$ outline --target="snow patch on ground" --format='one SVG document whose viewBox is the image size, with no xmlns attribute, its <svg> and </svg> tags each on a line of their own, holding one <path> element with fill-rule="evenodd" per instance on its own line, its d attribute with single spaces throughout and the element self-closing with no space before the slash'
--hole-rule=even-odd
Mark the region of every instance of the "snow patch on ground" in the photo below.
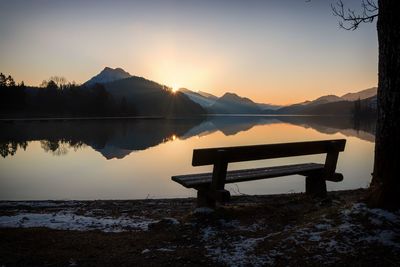
<svg viewBox="0 0 400 267">
<path fill-rule="evenodd" d="M 238 236 L 236 241 L 232 242 L 228 244 L 221 239 L 217 241 L 215 245 L 210 245 L 206 246 L 208 254 L 207 256 L 211 257 L 215 261 L 234 267 L 239 266 L 264 266 L 267 264 L 273 264 L 273 260 L 266 255 L 257 256 L 253 254 L 255 248 L 260 242 L 265 240 L 265 237 L 257 238 L 246 238 L 242 236 Z"/>
<path fill-rule="evenodd" d="M 219 220 L 217 226 L 208 226 L 201 229 L 202 240 L 205 244 L 205 247 L 207 251 L 207 256 L 219 263 L 229 266 L 237 267 L 242 266 L 264 266 L 269 264 L 273 264 L 273 260 L 267 255 L 254 255 L 254 251 L 258 244 L 270 236 L 253 238 L 240 235 L 224 235 L 226 229 L 248 232 L 253 232 L 261 226 L 257 222 L 249 226 L 242 226 L 238 220 L 227 221 L 229 220 Z"/>
<path fill-rule="evenodd" d="M 196 208 L 193 212 L 195 214 L 209 214 L 215 212 L 215 210 L 210 208 L 204 207 L 198 207 L 200 208 Z"/>
<path fill-rule="evenodd" d="M 318 230 L 328 230 L 332 228 L 332 225 L 324 223 L 319 223 L 321 224 L 317 224 L 313 226 Z"/>
<path fill-rule="evenodd" d="M 156 251 L 165 252 L 174 252 L 175 250 L 176 249 L 168 248 L 158 248 L 160 249 L 156 249 Z"/>
<path fill-rule="evenodd" d="M 382 245 L 391 247 L 396 249 L 400 249 L 400 211 L 394 213 L 379 209 L 369 209 L 364 203 L 356 203 L 350 208 L 342 211 L 342 220 L 345 222 L 340 226 L 340 230 L 345 234 L 345 237 L 351 236 L 358 237 L 357 242 L 366 242 L 370 243 L 375 242 L 381 243 Z M 353 216 L 361 216 L 367 219 L 364 220 L 375 226 L 379 226 L 379 228 L 375 228 L 371 230 L 367 231 L 363 225 L 355 222 Z"/>
<path fill-rule="evenodd" d="M 141 230 L 145 231 L 148 230 L 148 225 L 156 222 L 156 221 L 140 217 L 118 217 L 120 218 L 102 217 L 98 218 L 78 215 L 68 212 L 60 212 L 56 213 L 22 213 L 11 216 L 0 216 L 0 228 L 22 228 L 43 227 L 60 230 L 75 230 L 79 231 L 96 230 L 100 230 L 106 232 L 119 232 L 129 230 Z"/>
<path fill-rule="evenodd" d="M 368 209 L 365 204 L 357 203 L 348 209 L 342 210 L 339 216 L 339 220 L 336 224 L 336 226 L 332 224 L 332 220 L 327 220 L 331 223 L 328 224 L 326 219 L 320 223 L 305 225 L 291 229 L 292 233 L 288 232 L 284 234 L 289 236 L 279 246 L 285 249 L 285 241 L 291 241 L 307 250 L 315 251 L 324 255 L 324 260 L 328 262 L 334 262 L 336 253 L 343 254 L 350 253 L 356 249 L 360 249 L 368 243 L 378 243 L 396 250 L 400 250 L 400 215 L 397 213 L 392 213 L 378 209 Z M 315 241 L 315 247 L 310 245 L 309 241 Z M 319 261 L 316 257 L 314 260 Z"/>
<path fill-rule="evenodd" d="M 212 238 L 217 234 L 217 230 L 215 229 L 214 228 L 214 227 L 209 226 L 202 229 L 202 240 L 204 241 L 208 241 Z"/>
<path fill-rule="evenodd" d="M 311 262 L 334 263 L 338 260 L 337 255 L 351 253 L 355 250 L 375 244 L 384 246 L 395 251 L 400 251 L 400 212 L 393 213 L 378 209 L 368 209 L 365 204 L 357 203 L 346 209 L 342 210 L 331 218 L 321 217 L 308 224 L 296 225 L 288 225 L 281 231 L 264 235 L 254 236 L 264 223 L 260 221 L 248 226 L 242 224 L 237 220 L 219 220 L 216 226 L 207 226 L 201 229 L 200 235 L 208 256 L 216 262 L 229 266 L 259 266 L 270 265 L 279 262 L 287 262 L 291 257 L 291 253 L 295 253 L 299 249 L 304 251 L 305 255 L 313 255 L 304 259 Z M 256 250 L 260 243 L 266 244 L 267 241 L 268 249 Z"/>
<path fill-rule="evenodd" d="M 164 221 L 172 225 L 179 225 L 180 223 L 177 219 L 170 217 L 166 217 L 161 220 Z"/>
</svg>

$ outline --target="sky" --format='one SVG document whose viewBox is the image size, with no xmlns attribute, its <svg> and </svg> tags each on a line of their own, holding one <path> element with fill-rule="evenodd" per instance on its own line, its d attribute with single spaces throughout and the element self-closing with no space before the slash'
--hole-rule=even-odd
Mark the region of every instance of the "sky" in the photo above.
<svg viewBox="0 0 400 267">
<path fill-rule="evenodd" d="M 233 92 L 260 102 L 278 104 L 289 104 L 314 99 L 322 95 L 331 94 L 341 95 L 376 86 L 378 47 L 375 23 L 362 25 L 357 31 L 346 31 L 338 27 L 338 18 L 332 15 L 331 6 L 334 1 L 271 0 L 255 1 L 223 0 L 182 1 L 158 0 L 135 1 L 43 0 L 0 0 L 0 72 L 12 75 L 16 81 L 31 85 L 38 85 L 44 80 L 54 75 L 63 76 L 70 81 L 83 83 L 106 67 L 120 67 L 134 75 L 143 77 L 174 88 L 184 87 L 196 91 L 201 90 L 220 96 L 227 92 Z M 361 0 L 343 1 L 349 7 L 359 9 Z"/>
</svg>

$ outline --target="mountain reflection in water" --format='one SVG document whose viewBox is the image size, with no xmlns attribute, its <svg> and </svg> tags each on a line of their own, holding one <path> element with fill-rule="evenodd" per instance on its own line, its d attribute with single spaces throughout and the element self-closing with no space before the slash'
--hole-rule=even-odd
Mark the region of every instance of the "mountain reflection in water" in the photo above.
<svg viewBox="0 0 400 267">
<path fill-rule="evenodd" d="M 285 123 L 313 129 L 325 134 L 335 134 L 339 132 L 346 136 L 356 137 L 365 141 L 374 142 L 376 121 L 372 119 L 368 120 L 355 120 L 351 117 L 303 116 L 212 116 L 207 118 L 187 119 L 177 119 L 165 120 L 161 119 L 145 120 L 141 119 L 92 121 L 55 121 L 33 122 L 1 122 L 0 143 L 0 153 L 2 157 L 13 156 L 20 149 L 25 150 L 31 141 L 40 141 L 43 150 L 54 155 L 66 155 L 70 149 L 76 150 L 88 145 L 100 153 L 107 159 L 121 159 L 133 152 L 147 149 L 178 138 L 183 140 L 195 136 L 204 136 L 219 131 L 226 136 L 231 136 L 250 129 L 258 125 L 266 125 L 280 123 Z"/>
</svg>

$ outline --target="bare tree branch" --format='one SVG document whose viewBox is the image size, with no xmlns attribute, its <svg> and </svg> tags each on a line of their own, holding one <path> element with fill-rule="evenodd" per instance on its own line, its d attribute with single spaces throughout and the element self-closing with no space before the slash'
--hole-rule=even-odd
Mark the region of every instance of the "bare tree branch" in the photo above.
<svg viewBox="0 0 400 267">
<path fill-rule="evenodd" d="M 378 13 L 378 8 L 377 3 L 373 0 L 362 0 L 361 5 L 362 9 L 362 13 L 357 13 L 351 9 L 345 9 L 343 2 L 340 0 L 334 6 L 332 3 L 331 7 L 333 12 L 333 15 L 338 17 L 342 20 L 339 22 L 339 26 L 344 29 L 349 30 L 354 30 L 358 28 L 361 23 L 369 23 L 373 22 L 376 17 L 377 19 Z"/>
</svg>

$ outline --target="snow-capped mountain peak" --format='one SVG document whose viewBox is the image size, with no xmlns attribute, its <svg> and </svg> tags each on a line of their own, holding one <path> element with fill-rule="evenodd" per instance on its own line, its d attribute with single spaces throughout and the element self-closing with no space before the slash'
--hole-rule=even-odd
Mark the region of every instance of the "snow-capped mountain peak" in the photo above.
<svg viewBox="0 0 400 267">
<path fill-rule="evenodd" d="M 93 77 L 84 84 L 88 86 L 89 86 L 93 85 L 97 83 L 106 83 L 118 80 L 127 78 L 132 77 L 130 74 L 121 68 L 116 68 L 114 69 L 109 67 L 105 67 L 100 73 Z"/>
</svg>

